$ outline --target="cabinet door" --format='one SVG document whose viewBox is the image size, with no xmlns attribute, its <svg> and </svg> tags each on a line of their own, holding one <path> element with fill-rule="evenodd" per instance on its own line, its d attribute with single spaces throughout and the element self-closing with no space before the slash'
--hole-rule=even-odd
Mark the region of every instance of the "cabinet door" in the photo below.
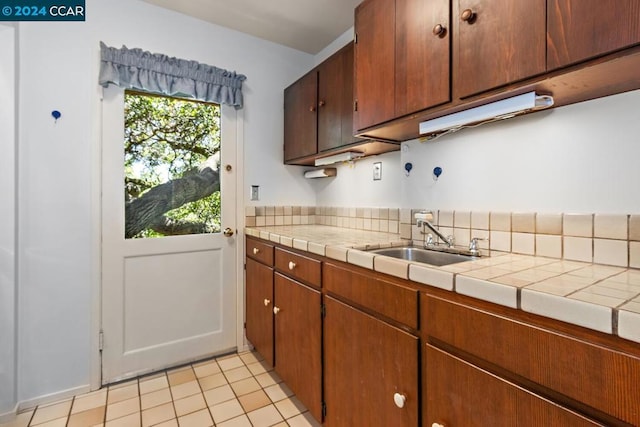
<svg viewBox="0 0 640 427">
<path fill-rule="evenodd" d="M 396 2 L 396 27 L 395 116 L 399 117 L 450 101 L 450 0 L 403 0 Z"/>
<path fill-rule="evenodd" d="M 354 115 L 354 128 L 363 129 L 394 118 L 395 108 L 395 0 L 365 0 L 355 9 L 355 30 L 356 34 L 355 57 L 355 77 L 357 109 Z"/>
<path fill-rule="evenodd" d="M 361 312 L 330 297 L 325 297 L 326 308 L 324 336 L 325 368 L 325 401 L 327 410 L 324 424 L 329 427 L 352 426 L 418 426 L 419 394 L 418 355 L 419 347 L 418 338 Z M 403 408 L 399 408 L 394 402 L 396 392 L 406 398 Z"/>
<path fill-rule="evenodd" d="M 511 426 L 515 427 L 560 426 L 592 426 L 601 425 L 579 415 L 516 386 L 434 347 L 427 344 L 425 358 L 426 362 L 424 367 L 426 388 L 423 392 L 423 427 L 438 424 L 445 426 Z"/>
<path fill-rule="evenodd" d="M 584 60 L 635 44 L 640 43 L 640 3 L 636 0 L 548 0 L 547 57 L 547 65 L 549 69 L 554 69 Z"/>
<path fill-rule="evenodd" d="M 546 0 L 515 1 L 511 0 L 454 0 L 453 24 L 456 30 L 454 41 L 454 96 L 462 98 L 530 77 L 546 71 Z"/>
<path fill-rule="evenodd" d="M 322 420 L 321 402 L 322 398 L 321 390 L 322 384 L 321 343 L 321 297 L 320 292 L 307 287 L 276 272 L 275 277 L 275 306 L 277 313 L 275 317 L 275 370 L 317 420 Z"/>
<path fill-rule="evenodd" d="M 341 126 L 342 114 L 341 95 L 340 95 L 343 71 L 343 65 L 342 58 L 339 54 L 331 57 L 321 64 L 318 75 L 318 151 L 321 152 L 341 145 Z"/>
<path fill-rule="evenodd" d="M 246 262 L 246 337 L 272 367 L 274 363 L 274 339 L 273 316 L 273 269 L 247 257 Z"/>
<path fill-rule="evenodd" d="M 284 158 L 285 162 L 317 153 L 317 72 L 315 69 L 284 90 Z"/>
</svg>

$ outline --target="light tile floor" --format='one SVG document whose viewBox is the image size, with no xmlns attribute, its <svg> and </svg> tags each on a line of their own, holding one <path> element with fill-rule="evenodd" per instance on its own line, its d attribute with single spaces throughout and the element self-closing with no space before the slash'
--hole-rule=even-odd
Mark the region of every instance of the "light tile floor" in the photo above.
<svg viewBox="0 0 640 427">
<path fill-rule="evenodd" d="M 245 352 L 217 358 L 112 385 L 97 391 L 55 403 L 40 406 L 22 413 L 11 423 L 0 425 L 0 427 L 98 427 L 145 427 L 149 426 L 168 427 L 201 427 L 218 426 L 222 427 L 315 426 L 319 425 L 278 376 L 263 360 L 259 353 Z"/>
</svg>

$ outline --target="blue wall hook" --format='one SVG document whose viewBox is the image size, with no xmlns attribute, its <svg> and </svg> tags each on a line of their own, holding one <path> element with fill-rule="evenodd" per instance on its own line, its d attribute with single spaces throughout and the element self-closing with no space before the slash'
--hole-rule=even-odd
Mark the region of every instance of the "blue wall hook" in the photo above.
<svg viewBox="0 0 640 427">
<path fill-rule="evenodd" d="M 53 110 L 51 113 L 51 116 L 55 119 L 56 123 L 57 121 L 61 116 L 61 112 L 57 110 Z"/>
<path fill-rule="evenodd" d="M 406 176 L 409 176 L 410 172 L 411 171 L 413 167 L 412 163 L 408 162 L 406 164 L 405 162 L 404 168 L 406 172 L 405 173 Z"/>
<path fill-rule="evenodd" d="M 437 181 L 440 175 L 442 174 L 443 170 L 441 167 L 436 167 L 433 169 L 434 181 Z"/>
</svg>

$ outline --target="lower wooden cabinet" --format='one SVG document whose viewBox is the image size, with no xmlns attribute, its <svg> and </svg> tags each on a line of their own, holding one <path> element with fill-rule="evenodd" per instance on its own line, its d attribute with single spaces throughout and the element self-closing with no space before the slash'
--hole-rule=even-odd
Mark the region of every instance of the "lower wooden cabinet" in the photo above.
<svg viewBox="0 0 640 427">
<path fill-rule="evenodd" d="M 598 424 L 489 373 L 469 363 L 428 344 L 425 352 L 423 404 L 423 426 L 487 426 L 498 427 L 502 426 L 525 427 L 554 426 L 570 427 L 603 425 Z"/>
<path fill-rule="evenodd" d="M 246 282 L 246 337 L 267 360 L 315 418 L 330 427 L 355 426 L 432 427 L 447 426 L 621 426 L 640 425 L 640 347 L 626 340 L 404 280 L 254 239 L 247 239 Z"/>
<path fill-rule="evenodd" d="M 322 420 L 322 362 L 321 335 L 322 331 L 321 306 L 321 293 L 281 274 L 276 272 L 274 285 L 275 301 L 274 309 L 275 317 L 275 347 L 276 361 L 275 370 L 317 420 Z"/>
<path fill-rule="evenodd" d="M 273 306 L 273 269 L 249 258 L 246 261 L 246 337 L 270 365 L 274 366 L 274 343 L 273 314 L 272 310 Z"/>
<path fill-rule="evenodd" d="M 325 425 L 333 427 L 350 426 L 383 426 L 406 427 L 419 425 L 419 363 L 418 359 L 419 341 L 416 337 L 330 297 L 325 297 L 324 340 L 324 354 L 325 366 L 324 371 L 326 414 Z"/>
</svg>

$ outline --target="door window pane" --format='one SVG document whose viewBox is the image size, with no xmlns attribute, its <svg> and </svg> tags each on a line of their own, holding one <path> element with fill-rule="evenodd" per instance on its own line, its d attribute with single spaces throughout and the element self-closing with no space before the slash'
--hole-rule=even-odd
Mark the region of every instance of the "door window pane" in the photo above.
<svg viewBox="0 0 640 427">
<path fill-rule="evenodd" d="M 220 106 L 216 104 L 125 91 L 125 156 L 124 160 L 125 178 L 125 238 L 161 237 L 165 236 L 220 232 L 220 177 L 219 170 L 221 141 L 220 134 Z"/>
</svg>

